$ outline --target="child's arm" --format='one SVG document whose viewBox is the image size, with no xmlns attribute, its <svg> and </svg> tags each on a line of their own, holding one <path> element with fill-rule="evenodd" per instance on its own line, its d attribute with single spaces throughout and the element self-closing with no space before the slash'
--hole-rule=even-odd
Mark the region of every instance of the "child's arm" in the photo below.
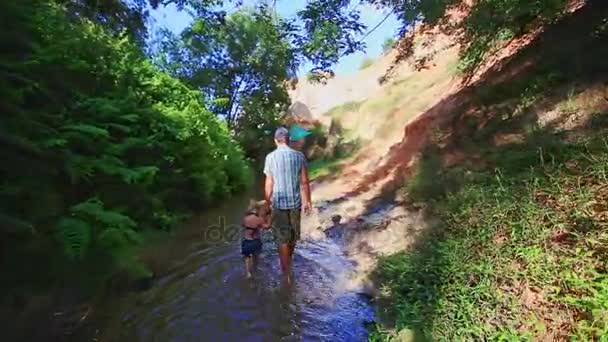
<svg viewBox="0 0 608 342">
<path fill-rule="evenodd" d="M 260 225 L 259 225 L 261 228 L 268 229 L 270 228 L 270 222 L 271 218 L 270 215 L 266 215 L 265 218 L 259 218 Z"/>
</svg>

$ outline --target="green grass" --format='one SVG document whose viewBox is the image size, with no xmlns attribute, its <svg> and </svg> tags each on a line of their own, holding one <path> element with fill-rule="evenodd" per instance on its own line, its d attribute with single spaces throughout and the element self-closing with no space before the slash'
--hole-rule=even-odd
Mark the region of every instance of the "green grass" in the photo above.
<svg viewBox="0 0 608 342">
<path fill-rule="evenodd" d="M 458 75 L 460 74 L 459 65 L 460 60 L 459 59 L 455 59 L 451 61 L 450 61 L 447 66 L 447 73 L 452 76 Z"/>
<path fill-rule="evenodd" d="M 352 101 L 343 104 L 339 106 L 334 107 L 324 114 L 325 116 L 329 116 L 333 118 L 337 119 L 341 118 L 344 114 L 350 113 L 358 111 L 361 106 L 364 102 L 365 101 Z"/>
<path fill-rule="evenodd" d="M 374 64 L 374 60 L 370 58 L 365 57 L 367 58 L 364 58 L 360 65 L 359 70 L 362 70 L 367 68 Z"/>
<path fill-rule="evenodd" d="M 311 161 L 308 165 L 308 170 L 310 179 L 313 180 L 317 179 L 321 177 L 325 177 L 333 173 L 338 173 L 341 165 L 358 151 L 360 147 L 360 141 L 357 139 L 350 140 L 345 138 L 349 135 L 349 130 L 345 130 L 340 133 L 341 136 L 333 153 L 333 156 L 328 156 L 324 158 Z"/>
<path fill-rule="evenodd" d="M 320 177 L 324 177 L 330 174 L 338 171 L 339 164 L 349 157 L 347 156 L 340 157 L 331 159 L 320 159 L 310 162 L 308 166 L 309 176 L 312 181 Z"/>
<path fill-rule="evenodd" d="M 407 190 L 418 194 L 418 200 L 428 202 L 441 223 L 426 232 L 410 251 L 382 258 L 374 275 L 380 285 L 379 312 L 382 325 L 377 325 L 369 339 L 373 341 L 395 340 L 398 332 L 413 331 L 414 340 L 447 341 L 502 341 L 539 340 L 552 334 L 555 339 L 578 341 L 608 341 L 608 319 L 608 142 L 602 133 L 568 144 L 557 137 L 530 138 L 531 142 L 495 151 L 486 151 L 485 157 L 496 167 L 491 171 L 474 171 L 463 169 L 439 170 L 433 157 L 429 157 L 427 167 L 422 164 Z"/>
</svg>

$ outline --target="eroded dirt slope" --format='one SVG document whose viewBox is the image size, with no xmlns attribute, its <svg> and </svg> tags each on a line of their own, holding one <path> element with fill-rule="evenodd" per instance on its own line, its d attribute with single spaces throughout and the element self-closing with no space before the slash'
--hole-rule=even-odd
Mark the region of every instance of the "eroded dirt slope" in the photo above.
<svg viewBox="0 0 608 342">
<path fill-rule="evenodd" d="M 359 280 L 372 268 L 378 256 L 403 250 L 416 240 L 419 233 L 434 223 L 424 209 L 410 206 L 403 189 L 421 153 L 430 146 L 437 150 L 444 167 L 465 163 L 486 166 L 475 148 L 482 145 L 497 146 L 501 144 L 523 142 L 531 128 L 572 131 L 583 126 L 591 113 L 606 110 L 606 86 L 593 68 L 593 37 L 584 40 L 572 27 L 585 31 L 593 22 L 594 14 L 579 6 L 572 8 L 572 14 L 561 24 L 545 30 L 539 30 L 509 42 L 466 84 L 457 71 L 458 48 L 449 37 L 440 37 L 430 46 L 424 46 L 423 39 L 418 39 L 417 54 L 431 53 L 435 56 L 427 69 L 414 70 L 406 63 L 395 69 L 393 77 L 383 84 L 378 84 L 378 79 L 390 64 L 392 54 L 380 58 L 374 65 L 353 76 L 331 80 L 326 86 L 303 84 L 292 94 L 294 101 L 303 103 L 314 117 L 326 122 L 337 119 L 361 145 L 361 150 L 341 164 L 340 171 L 315 180 L 313 187 L 313 198 L 318 211 L 304 222 L 304 233 L 314 238 L 329 234 L 343 242 L 361 272 L 345 283 L 350 286 L 365 286 Z M 578 69 L 566 71 L 576 73 L 576 82 L 560 84 L 549 96 L 534 93 L 538 83 L 552 76 L 546 71 L 564 69 L 574 58 Z M 341 223 L 335 226 L 330 219 L 334 214 L 342 217 Z"/>
</svg>

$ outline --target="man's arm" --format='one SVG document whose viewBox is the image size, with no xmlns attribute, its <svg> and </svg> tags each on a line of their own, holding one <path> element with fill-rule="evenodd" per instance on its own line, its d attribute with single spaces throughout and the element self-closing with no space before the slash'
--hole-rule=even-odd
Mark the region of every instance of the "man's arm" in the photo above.
<svg viewBox="0 0 608 342">
<path fill-rule="evenodd" d="M 270 174 L 266 174 L 265 180 L 264 191 L 264 198 L 267 205 L 270 206 L 272 198 L 273 190 L 273 178 Z"/>
<path fill-rule="evenodd" d="M 311 192 L 310 187 L 309 177 L 306 164 L 301 167 L 300 178 L 300 183 L 301 195 L 303 199 L 303 210 L 306 215 L 310 214 L 312 210 Z"/>
<path fill-rule="evenodd" d="M 264 199 L 266 203 L 267 209 L 268 211 L 270 208 L 272 198 L 273 186 L 273 181 L 272 174 L 270 168 L 270 155 L 271 154 L 267 155 L 264 162 L 264 166 L 263 173 L 265 174 L 264 193 Z"/>
</svg>

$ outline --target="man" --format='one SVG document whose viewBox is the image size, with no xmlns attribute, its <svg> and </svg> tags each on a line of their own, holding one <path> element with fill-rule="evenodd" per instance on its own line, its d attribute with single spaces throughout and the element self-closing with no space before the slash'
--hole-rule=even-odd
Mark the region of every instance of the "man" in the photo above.
<svg viewBox="0 0 608 342">
<path fill-rule="evenodd" d="M 299 151 L 303 151 L 305 142 L 305 138 L 309 135 L 310 135 L 310 131 L 309 131 L 298 125 L 292 125 L 289 131 L 290 137 L 290 146 L 294 149 Z"/>
<path fill-rule="evenodd" d="M 265 183 L 265 202 L 272 207 L 271 222 L 272 231 L 279 246 L 279 253 L 281 269 L 290 283 L 291 279 L 290 274 L 292 260 L 296 242 L 300 237 L 300 214 L 302 210 L 307 216 L 311 211 L 311 195 L 306 160 L 304 154 L 289 147 L 289 132 L 285 127 L 281 127 L 276 130 L 274 137 L 277 148 L 266 156 L 264 171 L 266 176 Z"/>
</svg>

